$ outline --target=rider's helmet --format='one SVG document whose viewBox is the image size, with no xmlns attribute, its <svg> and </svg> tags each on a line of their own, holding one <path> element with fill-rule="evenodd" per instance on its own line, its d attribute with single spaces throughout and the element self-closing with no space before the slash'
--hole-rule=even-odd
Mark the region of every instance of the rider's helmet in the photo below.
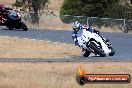
<svg viewBox="0 0 132 88">
<path fill-rule="evenodd" d="M 4 7 L 4 5 L 2 4 L 0 4 L 0 9 L 3 9 Z"/>
<path fill-rule="evenodd" d="M 75 21 L 74 23 L 73 21 L 72 27 L 74 31 L 78 32 L 80 29 L 81 24 L 77 21 Z"/>
</svg>

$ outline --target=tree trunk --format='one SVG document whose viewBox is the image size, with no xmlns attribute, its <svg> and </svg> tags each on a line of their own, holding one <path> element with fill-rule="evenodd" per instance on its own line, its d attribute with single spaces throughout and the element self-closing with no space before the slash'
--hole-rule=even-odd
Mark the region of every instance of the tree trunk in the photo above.
<svg viewBox="0 0 132 88">
<path fill-rule="evenodd" d="M 34 13 L 33 14 L 33 18 L 32 23 L 35 24 L 39 24 L 39 12 L 38 14 L 39 9 L 39 5 L 35 5 L 37 4 L 37 0 L 32 0 L 32 6 Z"/>
<path fill-rule="evenodd" d="M 33 23 L 35 24 L 39 24 L 39 15 L 38 11 L 34 13 L 34 19 Z"/>
</svg>

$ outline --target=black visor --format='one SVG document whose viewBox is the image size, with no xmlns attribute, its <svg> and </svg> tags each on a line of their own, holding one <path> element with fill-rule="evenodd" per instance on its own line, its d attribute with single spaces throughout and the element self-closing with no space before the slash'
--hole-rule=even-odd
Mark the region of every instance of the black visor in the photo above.
<svg viewBox="0 0 132 88">
<path fill-rule="evenodd" d="M 79 28 L 73 28 L 74 31 L 79 31 Z"/>
</svg>

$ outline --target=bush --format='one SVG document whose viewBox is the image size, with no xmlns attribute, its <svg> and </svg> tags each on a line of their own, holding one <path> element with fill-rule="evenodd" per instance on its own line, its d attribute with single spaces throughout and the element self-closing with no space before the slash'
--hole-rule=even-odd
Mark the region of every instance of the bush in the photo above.
<svg viewBox="0 0 132 88">
<path fill-rule="evenodd" d="M 112 17 L 113 10 L 115 9 L 115 6 L 117 6 L 119 2 L 119 0 L 64 0 L 63 6 L 61 8 L 60 14 L 63 15 L 72 15 L 76 16 L 77 15 L 82 16 L 97 17 Z"/>
</svg>

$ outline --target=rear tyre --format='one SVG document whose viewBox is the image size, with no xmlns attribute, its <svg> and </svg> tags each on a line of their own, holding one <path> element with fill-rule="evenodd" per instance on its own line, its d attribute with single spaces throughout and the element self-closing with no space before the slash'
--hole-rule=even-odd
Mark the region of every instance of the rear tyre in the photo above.
<svg viewBox="0 0 132 88">
<path fill-rule="evenodd" d="M 25 23 L 23 22 L 21 22 L 21 29 L 22 27 L 23 31 L 27 31 L 28 29 Z"/>
<path fill-rule="evenodd" d="M 5 26 L 10 30 L 13 30 L 13 27 L 9 26 Z"/>
<path fill-rule="evenodd" d="M 96 53 L 100 55 L 101 57 L 105 57 L 106 55 L 104 52 L 99 49 L 98 48 L 96 45 L 91 42 L 89 45 L 91 49 L 93 49 L 95 52 Z"/>
<path fill-rule="evenodd" d="M 86 51 L 83 55 L 84 57 L 88 57 L 90 54 L 90 52 Z"/>
<path fill-rule="evenodd" d="M 13 28 L 12 27 L 8 27 L 9 30 L 13 30 Z"/>
<path fill-rule="evenodd" d="M 13 30 L 13 28 L 11 27 L 6 27 L 10 30 Z"/>
<path fill-rule="evenodd" d="M 110 46 L 111 52 L 109 55 L 109 56 L 113 56 L 115 54 L 115 50 L 111 47 Z"/>
</svg>

